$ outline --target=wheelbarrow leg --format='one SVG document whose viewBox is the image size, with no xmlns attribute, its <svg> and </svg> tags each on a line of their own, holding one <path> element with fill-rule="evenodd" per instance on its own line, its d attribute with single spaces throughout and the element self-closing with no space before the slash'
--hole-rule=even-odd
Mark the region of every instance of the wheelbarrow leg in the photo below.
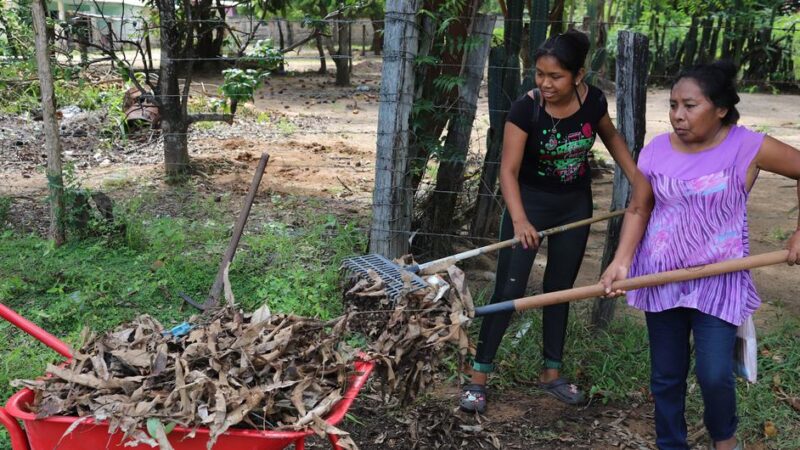
<svg viewBox="0 0 800 450">
<path fill-rule="evenodd" d="M 328 438 L 330 441 L 333 449 L 336 450 L 344 450 L 338 444 L 339 439 L 338 436 L 332 434 L 328 434 Z"/>
<path fill-rule="evenodd" d="M 4 408 L 0 407 L 0 422 L 8 431 L 11 442 L 12 450 L 30 450 L 30 449 L 27 437 L 16 419 L 11 416 Z"/>
<path fill-rule="evenodd" d="M 294 442 L 294 449 L 297 450 L 305 450 L 305 437 L 301 437 L 301 438 Z"/>
</svg>

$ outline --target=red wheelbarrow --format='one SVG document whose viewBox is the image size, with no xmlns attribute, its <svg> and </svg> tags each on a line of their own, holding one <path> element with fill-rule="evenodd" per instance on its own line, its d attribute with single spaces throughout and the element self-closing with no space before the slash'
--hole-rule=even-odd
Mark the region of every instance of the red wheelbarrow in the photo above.
<svg viewBox="0 0 800 450">
<path fill-rule="evenodd" d="M 125 447 L 122 433 L 109 434 L 107 422 L 88 420 L 75 425 L 79 418 L 61 416 L 38 419 L 28 409 L 34 398 L 34 392 L 26 388 L 19 391 L 10 398 L 4 408 L 0 406 L 0 423 L 6 427 L 10 437 L 12 450 L 97 450 L 101 449 L 152 450 L 152 447 L 143 444 L 133 447 Z M 219 436 L 214 448 L 230 450 L 270 450 L 284 449 L 293 443 L 296 450 L 305 450 L 305 438 L 313 434 L 313 430 L 288 431 L 232 429 Z M 372 362 L 356 361 L 355 372 L 342 399 L 336 404 L 326 419 L 329 424 L 335 425 L 341 422 L 358 393 L 367 380 L 374 367 Z M 67 358 L 71 360 L 71 349 L 57 338 L 0 303 L 0 316 Z M 196 429 L 175 427 L 167 437 L 175 450 L 205 450 L 210 430 L 203 428 Z M 334 450 L 343 450 L 338 444 L 338 436 L 328 434 L 328 438 Z M 69 434 L 63 435 L 71 426 L 75 427 Z M 193 430 L 194 436 L 188 437 Z"/>
</svg>

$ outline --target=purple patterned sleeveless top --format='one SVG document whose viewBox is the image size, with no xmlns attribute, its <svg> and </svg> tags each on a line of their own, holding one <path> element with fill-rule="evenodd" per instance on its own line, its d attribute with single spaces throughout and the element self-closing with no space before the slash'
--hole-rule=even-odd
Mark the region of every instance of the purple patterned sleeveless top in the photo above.
<svg viewBox="0 0 800 450">
<path fill-rule="evenodd" d="M 717 262 L 749 255 L 749 245 L 746 203 L 749 193 L 746 186 L 747 170 L 762 144 L 764 136 L 739 126 L 733 126 L 721 144 L 698 153 L 683 153 L 674 149 L 667 134 L 658 135 L 641 151 L 638 166 L 651 183 L 655 198 L 655 204 L 645 233 L 636 251 L 630 271 L 631 277 Z M 635 308 L 649 312 L 658 312 L 677 307 L 693 308 L 738 326 L 758 308 L 760 301 L 749 271 L 740 271 L 717 276 L 630 291 L 627 296 L 628 303 Z"/>
</svg>

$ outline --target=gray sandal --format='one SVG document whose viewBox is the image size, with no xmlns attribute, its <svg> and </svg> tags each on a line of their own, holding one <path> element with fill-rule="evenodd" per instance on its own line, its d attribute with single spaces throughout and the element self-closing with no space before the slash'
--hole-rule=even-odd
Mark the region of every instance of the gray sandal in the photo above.
<svg viewBox="0 0 800 450">
<path fill-rule="evenodd" d="M 563 378 L 558 378 L 548 383 L 539 383 L 540 388 L 557 399 L 563 402 L 571 405 L 575 405 L 584 403 L 585 399 L 583 392 L 579 390 L 577 386 L 568 382 L 568 381 Z"/>
<path fill-rule="evenodd" d="M 476 412 L 482 415 L 486 410 L 487 403 L 486 400 L 486 389 L 485 385 L 475 384 L 468 384 L 462 387 L 462 391 L 460 399 L 459 406 L 462 411 L 472 413 Z"/>
</svg>

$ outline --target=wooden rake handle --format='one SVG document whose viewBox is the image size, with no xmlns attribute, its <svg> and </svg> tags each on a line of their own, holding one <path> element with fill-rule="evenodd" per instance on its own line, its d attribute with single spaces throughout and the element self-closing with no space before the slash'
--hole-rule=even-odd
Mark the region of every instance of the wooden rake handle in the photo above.
<svg viewBox="0 0 800 450">
<path fill-rule="evenodd" d="M 223 287 L 224 272 L 233 259 L 241 237 L 253 203 L 270 157 L 265 151 L 261 156 L 246 197 L 234 228 L 232 236 L 228 246 L 218 268 L 218 272 L 214 282 L 210 290 L 208 298 L 202 306 L 203 311 L 218 305 L 220 296 L 222 295 Z"/>
<path fill-rule="evenodd" d="M 508 247 L 512 246 L 520 242 L 516 237 L 508 240 L 503 241 L 440 259 L 418 265 L 415 271 L 415 266 L 404 267 L 404 269 L 422 275 L 427 275 L 437 273 L 458 262 L 478 255 L 485 254 Z M 596 222 L 607 220 L 611 218 L 623 215 L 626 211 L 623 209 L 604 214 L 561 226 L 555 227 L 537 232 L 540 238 L 589 225 Z"/>
<path fill-rule="evenodd" d="M 733 259 L 717 263 L 658 273 L 617 281 L 612 284 L 612 290 L 631 290 L 690 280 L 783 263 L 787 262 L 788 250 L 782 250 L 741 258 Z M 593 285 L 520 298 L 479 307 L 475 309 L 475 316 L 478 317 L 498 313 L 519 311 L 578 300 L 593 298 L 605 295 L 604 287 L 600 283 Z"/>
</svg>

